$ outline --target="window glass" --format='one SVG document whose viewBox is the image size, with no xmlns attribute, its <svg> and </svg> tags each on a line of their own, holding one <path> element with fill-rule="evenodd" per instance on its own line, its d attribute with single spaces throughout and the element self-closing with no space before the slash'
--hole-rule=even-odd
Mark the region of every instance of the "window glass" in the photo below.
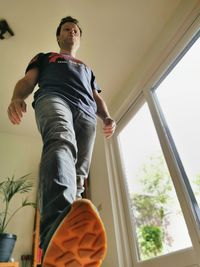
<svg viewBox="0 0 200 267">
<path fill-rule="evenodd" d="M 192 246 L 185 222 L 181 210 L 174 188 L 158 139 L 150 113 L 145 103 L 118 135 L 118 141 L 120 149 L 121 158 L 123 165 L 125 180 L 129 194 L 128 198 L 130 202 L 133 227 L 135 227 L 136 237 L 138 250 L 138 257 L 141 261 L 187 248 Z"/>
<path fill-rule="evenodd" d="M 200 77 L 199 73 L 200 67 L 200 39 L 198 39 L 166 78 L 155 91 L 157 97 L 161 107 L 177 149 L 196 198 L 200 205 Z"/>
</svg>

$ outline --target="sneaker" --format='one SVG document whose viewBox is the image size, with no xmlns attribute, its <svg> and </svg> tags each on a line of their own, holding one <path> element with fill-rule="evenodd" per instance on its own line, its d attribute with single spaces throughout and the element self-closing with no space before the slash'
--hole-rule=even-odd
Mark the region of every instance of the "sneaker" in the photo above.
<svg viewBox="0 0 200 267">
<path fill-rule="evenodd" d="M 89 200 L 83 199 L 79 199 L 74 202 L 71 206 L 70 210 L 61 221 L 57 228 L 53 234 L 43 254 L 42 267 L 99 267 L 105 257 L 107 248 L 106 241 L 106 235 L 104 227 L 99 215 L 96 209 L 93 204 Z"/>
</svg>

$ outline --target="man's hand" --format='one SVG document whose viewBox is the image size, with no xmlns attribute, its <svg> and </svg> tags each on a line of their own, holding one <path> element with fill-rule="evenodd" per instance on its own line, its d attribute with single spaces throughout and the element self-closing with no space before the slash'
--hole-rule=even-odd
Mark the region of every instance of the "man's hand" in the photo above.
<svg viewBox="0 0 200 267">
<path fill-rule="evenodd" d="M 108 117 L 107 117 L 103 120 L 104 124 L 103 131 L 105 136 L 107 139 L 111 137 L 114 133 L 116 127 L 116 123 L 115 122 L 112 118 Z"/>
<path fill-rule="evenodd" d="M 28 71 L 23 78 L 18 81 L 15 86 L 11 102 L 8 108 L 7 113 L 8 111 L 8 116 L 10 120 L 13 124 L 20 124 L 22 117 L 24 112 L 26 112 L 26 104 L 24 100 L 33 92 L 34 88 L 38 81 L 39 72 L 38 68 L 33 68 Z"/>
<path fill-rule="evenodd" d="M 100 96 L 97 90 L 93 90 L 93 96 L 95 101 L 97 105 L 97 115 L 102 119 L 104 124 L 103 131 L 106 138 L 110 138 L 113 134 L 115 130 L 116 126 L 116 124 L 114 120 L 110 117 L 107 106 L 105 102 Z"/>
<path fill-rule="evenodd" d="M 19 98 L 17 99 L 12 100 L 8 108 L 8 116 L 10 120 L 13 124 L 20 124 L 21 120 L 22 117 L 24 112 L 26 112 L 26 104 L 24 100 Z"/>
</svg>

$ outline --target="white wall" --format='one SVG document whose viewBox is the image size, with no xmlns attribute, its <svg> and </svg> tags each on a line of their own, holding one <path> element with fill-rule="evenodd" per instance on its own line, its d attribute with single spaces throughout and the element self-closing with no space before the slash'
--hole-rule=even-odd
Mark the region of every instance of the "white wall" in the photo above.
<svg viewBox="0 0 200 267">
<path fill-rule="evenodd" d="M 11 135 L 0 133 L 0 181 L 9 176 L 16 175 L 16 177 L 29 173 L 31 173 L 30 177 L 35 180 L 35 186 L 29 196 L 30 200 L 35 201 L 36 195 L 36 189 L 38 174 L 38 168 L 40 160 L 41 148 L 41 141 L 35 138 L 30 138 L 22 136 Z M 22 210 L 17 213 L 13 221 L 8 225 L 7 232 L 13 233 L 17 235 L 17 240 L 13 255 L 15 260 L 20 260 L 21 255 L 26 254 L 32 254 L 32 248 L 33 226 L 35 211 L 32 207 L 26 207 Z M 21 203 L 21 197 L 14 200 L 13 206 L 17 207 L 16 206 Z"/>
<path fill-rule="evenodd" d="M 146 86 L 149 80 L 158 75 L 157 71 L 167 57 L 175 47 L 176 44 L 183 33 L 192 22 L 197 13 L 200 8 L 196 6 L 196 12 L 194 8 L 196 1 L 182 1 L 181 5 L 164 29 L 157 38 L 153 46 L 149 50 L 140 63 L 137 69 L 133 70 L 133 74 L 126 86 L 121 91 L 119 96 L 111 102 L 110 109 L 112 115 L 118 119 L 127 108 L 130 103 L 131 98 L 137 91 L 141 90 L 142 86 Z M 115 214 L 111 196 L 111 190 L 109 181 L 108 168 L 106 160 L 106 142 L 104 143 L 102 135 L 101 125 L 100 123 L 98 128 L 96 142 L 94 150 L 90 173 L 91 182 L 92 200 L 97 207 L 101 206 L 100 214 L 105 224 L 108 238 L 108 251 L 107 256 L 102 266 L 103 267 L 111 266 L 122 267 L 118 261 L 119 253 L 116 242 L 118 233 L 115 231 L 114 214 Z"/>
</svg>

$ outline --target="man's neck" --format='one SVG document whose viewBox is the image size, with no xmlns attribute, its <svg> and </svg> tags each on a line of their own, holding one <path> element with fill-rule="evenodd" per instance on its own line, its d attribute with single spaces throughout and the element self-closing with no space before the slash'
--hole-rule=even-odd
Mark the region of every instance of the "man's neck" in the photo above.
<svg viewBox="0 0 200 267">
<path fill-rule="evenodd" d="M 74 57 L 76 56 L 76 51 L 72 50 L 74 49 L 70 50 L 61 49 L 60 52 L 62 54 L 68 55 Z"/>
</svg>

